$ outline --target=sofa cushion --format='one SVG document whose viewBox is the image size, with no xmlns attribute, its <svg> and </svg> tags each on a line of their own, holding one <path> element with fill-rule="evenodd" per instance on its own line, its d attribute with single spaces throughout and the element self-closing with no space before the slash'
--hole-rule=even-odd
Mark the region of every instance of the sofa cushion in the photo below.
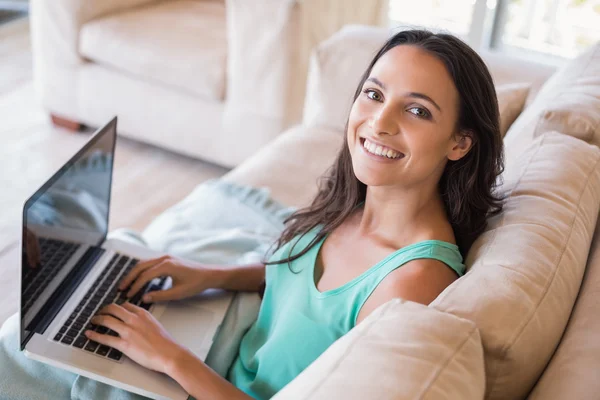
<svg viewBox="0 0 600 400">
<path fill-rule="evenodd" d="M 503 212 L 489 220 L 489 227 L 474 243 L 465 260 L 469 272 L 447 288 L 430 306 L 475 322 L 481 333 L 486 363 L 486 399 L 524 398 L 541 374 L 560 340 L 579 290 L 600 206 L 600 149 L 573 137 L 555 132 L 548 132 L 534 140 L 517 161 L 506 165 L 503 185 L 499 190 L 507 197 Z"/>
<path fill-rule="evenodd" d="M 520 114 L 523 109 L 530 90 L 531 85 L 526 83 L 515 83 L 498 86 L 496 87 L 496 91 L 500 115 L 500 131 L 503 138 L 510 127 Z"/>
<path fill-rule="evenodd" d="M 290 206 L 299 207 L 308 205 L 317 192 L 317 180 L 333 163 L 337 154 L 343 144 L 343 137 L 337 130 L 319 126 L 306 127 L 298 125 L 283 133 L 267 146 L 263 148 L 235 169 L 224 175 L 222 179 L 256 187 L 264 186 L 269 188 L 274 199 Z"/>
<path fill-rule="evenodd" d="M 600 42 L 561 68 L 543 85 L 535 99 L 512 125 L 507 134 L 505 140 L 507 162 L 519 156 L 534 138 L 548 131 L 554 130 L 577 137 L 593 144 L 600 145 Z"/>
<path fill-rule="evenodd" d="M 419 304 L 399 299 L 395 299 L 381 306 L 347 334 L 332 345 L 312 364 L 276 395 L 273 399 L 345 399 L 393 399 L 398 400 L 421 399 L 483 399 L 485 385 L 485 379 L 482 348 L 478 330 L 472 322 Z"/>
<path fill-rule="evenodd" d="M 174 87 L 180 90 L 212 100 L 221 100 L 225 97 L 226 61 L 227 47 L 225 23 L 225 6 L 222 0 L 203 1 L 187 0 L 176 0 L 154 3 L 90 21 L 82 27 L 79 48 L 80 54 L 93 62 L 101 64 L 141 79 Z"/>
</svg>

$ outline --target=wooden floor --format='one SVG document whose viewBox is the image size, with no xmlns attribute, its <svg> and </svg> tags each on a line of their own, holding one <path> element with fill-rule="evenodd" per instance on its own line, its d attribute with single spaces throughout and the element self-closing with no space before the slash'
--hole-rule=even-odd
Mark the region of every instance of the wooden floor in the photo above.
<svg viewBox="0 0 600 400">
<path fill-rule="evenodd" d="M 48 116 L 37 103 L 32 82 L 32 73 L 28 19 L 22 19 L 0 26 L 0 267 L 2 271 L 0 277 L 0 324 L 18 309 L 18 242 L 23 202 L 53 173 L 85 143 L 91 132 L 73 133 L 55 128 L 50 124 Z M 181 199 L 200 183 L 223 175 L 227 169 L 119 137 L 116 153 L 109 230 L 121 227 L 128 227 L 140 231 L 158 214 Z"/>
</svg>

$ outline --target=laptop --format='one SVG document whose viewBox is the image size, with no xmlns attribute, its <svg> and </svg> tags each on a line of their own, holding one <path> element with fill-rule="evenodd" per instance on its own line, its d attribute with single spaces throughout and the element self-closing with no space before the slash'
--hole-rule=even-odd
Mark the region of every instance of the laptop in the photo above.
<svg viewBox="0 0 600 400">
<path fill-rule="evenodd" d="M 116 350 L 89 340 L 82 333 L 87 329 L 117 336 L 116 332 L 91 324 L 90 319 L 101 307 L 114 302 L 120 304 L 127 300 L 117 289 L 118 283 L 141 260 L 159 257 L 163 254 L 123 240 L 107 239 L 113 164 L 116 139 L 117 117 L 97 130 L 82 148 L 25 202 L 23 210 L 23 223 L 20 292 L 20 347 L 27 357 L 132 392 L 155 399 L 187 399 L 188 395 L 178 383 L 166 375 L 144 368 Z M 232 294 L 222 290 L 208 290 L 190 299 L 152 304 L 142 303 L 141 296 L 148 291 L 166 289 L 171 285 L 170 277 L 161 277 L 149 282 L 138 294 L 129 300 L 152 313 L 177 342 L 190 349 L 201 359 L 205 359 L 232 300 Z"/>
</svg>

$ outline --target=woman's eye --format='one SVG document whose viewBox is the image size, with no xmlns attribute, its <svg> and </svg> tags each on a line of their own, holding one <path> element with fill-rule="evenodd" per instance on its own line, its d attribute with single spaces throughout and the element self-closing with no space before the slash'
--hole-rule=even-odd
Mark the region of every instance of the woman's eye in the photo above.
<svg viewBox="0 0 600 400">
<path fill-rule="evenodd" d="M 367 96 L 369 98 L 376 101 L 381 101 L 382 99 L 382 98 L 381 94 L 373 90 L 367 89 L 363 91 Z"/>
<path fill-rule="evenodd" d="M 422 108 L 418 107 L 413 107 L 409 109 L 410 112 L 419 117 L 424 118 L 429 118 L 429 116 L 430 116 L 428 111 Z"/>
</svg>

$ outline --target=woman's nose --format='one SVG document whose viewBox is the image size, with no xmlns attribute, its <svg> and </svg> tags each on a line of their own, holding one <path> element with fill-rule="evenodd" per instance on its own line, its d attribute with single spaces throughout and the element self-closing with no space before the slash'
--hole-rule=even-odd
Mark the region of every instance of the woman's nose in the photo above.
<svg viewBox="0 0 600 400">
<path fill-rule="evenodd" d="M 382 106 L 372 117 L 370 121 L 370 127 L 374 134 L 381 135 L 379 134 L 395 135 L 399 132 L 399 128 L 396 120 L 390 107 Z"/>
</svg>

